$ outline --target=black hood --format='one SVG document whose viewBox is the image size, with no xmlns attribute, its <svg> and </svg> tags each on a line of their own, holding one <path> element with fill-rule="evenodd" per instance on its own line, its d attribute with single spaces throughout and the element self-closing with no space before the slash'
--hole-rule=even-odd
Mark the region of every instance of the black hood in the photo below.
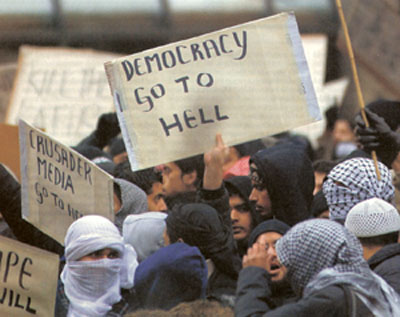
<svg viewBox="0 0 400 317">
<path fill-rule="evenodd" d="M 291 226 L 303 220 L 310 218 L 311 214 L 311 204 L 313 199 L 314 179 L 314 175 L 311 161 L 307 155 L 304 146 L 291 142 L 286 142 L 277 144 L 269 148 L 260 151 L 251 157 L 250 164 L 253 163 L 257 166 L 257 171 L 267 189 L 271 202 L 272 212 L 275 218 L 280 220 Z"/>
<path fill-rule="evenodd" d="M 238 194 L 249 207 L 252 219 L 252 227 L 255 228 L 261 221 L 260 215 L 256 212 L 254 204 L 250 202 L 249 197 L 251 193 L 252 189 L 251 181 L 248 176 L 234 176 L 224 181 L 226 189 L 227 189 L 230 196 L 233 194 Z"/>
</svg>

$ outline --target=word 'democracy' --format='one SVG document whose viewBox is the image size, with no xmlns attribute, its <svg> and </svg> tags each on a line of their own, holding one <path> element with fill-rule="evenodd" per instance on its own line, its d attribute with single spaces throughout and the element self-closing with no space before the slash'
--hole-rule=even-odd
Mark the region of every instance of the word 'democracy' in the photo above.
<svg viewBox="0 0 400 317">
<path fill-rule="evenodd" d="M 0 316 L 54 316 L 54 309 L 58 272 L 59 259 L 57 255 L 44 251 L 4 237 L 0 237 L 0 277 L 1 281 L 0 292 Z"/>
<path fill-rule="evenodd" d="M 192 43 L 188 45 L 182 44 L 169 49 L 164 50 L 140 57 L 135 58 L 131 61 L 127 60 L 122 61 L 121 64 L 125 73 L 127 81 L 130 81 L 134 75 L 140 76 L 165 69 L 169 69 L 179 65 L 184 65 L 209 59 L 228 54 L 235 60 L 241 60 L 246 56 L 247 44 L 247 34 L 245 30 L 240 33 L 232 32 L 228 34 L 224 33 L 218 36 L 217 40 L 211 39 L 207 39 L 198 43 Z"/>
<path fill-rule="evenodd" d="M 227 145 L 240 143 L 279 132 L 315 121 L 319 119 L 319 111 L 303 51 L 295 19 L 292 14 L 283 14 L 252 22 L 171 44 L 107 62 L 105 66 L 121 128 L 133 170 L 145 168 L 205 152 L 212 147 L 216 133 L 221 133 Z"/>
<path fill-rule="evenodd" d="M 34 127 L 21 120 L 19 125 L 20 137 L 22 176 L 22 215 L 30 222 L 62 244 L 68 227 L 73 221 L 87 214 L 99 214 L 113 220 L 112 201 L 112 177 L 104 172 L 93 163 L 67 146 L 62 144 Z"/>
</svg>

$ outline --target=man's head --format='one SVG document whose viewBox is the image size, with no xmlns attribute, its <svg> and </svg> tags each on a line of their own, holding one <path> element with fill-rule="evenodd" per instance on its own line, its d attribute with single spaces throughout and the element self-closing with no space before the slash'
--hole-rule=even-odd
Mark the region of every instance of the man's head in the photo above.
<svg viewBox="0 0 400 317">
<path fill-rule="evenodd" d="M 342 225 L 334 221 L 323 219 L 313 219 L 301 222 L 293 227 L 280 239 L 276 242 L 276 251 L 281 264 L 285 266 L 287 270 L 287 277 L 292 288 L 298 296 L 302 295 L 307 284 L 323 270 L 329 268 L 339 275 L 343 272 L 349 272 L 359 273 L 368 270 L 368 266 L 363 257 L 362 248 L 357 238 Z"/>
<path fill-rule="evenodd" d="M 122 178 L 136 185 L 141 188 L 145 192 L 147 196 L 148 206 L 148 211 L 164 211 L 168 209 L 164 200 L 164 195 L 162 189 L 162 180 L 161 173 L 153 168 L 150 168 L 134 172 L 130 168 L 130 164 L 127 160 L 117 165 L 114 171 L 114 176 L 118 178 Z"/>
<path fill-rule="evenodd" d="M 212 207 L 206 204 L 198 203 L 190 203 L 192 204 L 177 205 L 170 211 L 166 220 L 166 229 L 164 239 L 166 244 L 182 241 L 192 246 L 197 246 L 206 259 L 211 259 L 217 268 L 224 271 L 227 275 L 237 274 L 236 264 L 229 260 L 231 259 L 224 258 L 223 254 L 230 254 L 230 247 L 233 242 L 231 231 L 226 228 L 216 210 Z"/>
<path fill-rule="evenodd" d="M 291 228 L 288 225 L 281 221 L 274 219 L 272 220 L 268 220 L 261 223 L 254 229 L 250 236 L 249 240 L 248 247 L 250 247 L 255 243 L 259 244 L 266 249 L 269 254 L 272 255 L 272 260 L 269 269 L 267 269 L 270 274 L 272 282 L 278 282 L 283 280 L 286 274 L 286 270 L 280 263 L 277 257 L 275 246 L 276 242 Z"/>
<path fill-rule="evenodd" d="M 388 202 L 392 202 L 394 195 L 394 189 L 390 172 L 384 164 L 378 162 L 378 165 L 382 179 L 378 181 L 373 160 L 366 158 L 357 157 L 352 159 L 347 160 L 335 166 L 328 175 L 323 185 L 323 192 L 328 204 L 330 215 L 330 219 L 344 223 L 349 210 L 359 202 L 375 197 L 380 198 Z"/>
<path fill-rule="evenodd" d="M 314 181 L 314 177 L 311 160 L 308 155 L 308 149 L 302 141 L 295 139 L 289 139 L 266 149 L 259 151 L 250 158 L 250 170 L 253 188 L 250 198 L 256 205 L 256 209 L 264 220 L 275 218 L 292 225 L 310 217 L 310 209 L 313 197 Z"/>
<path fill-rule="evenodd" d="M 249 196 L 252 189 L 250 178 L 246 176 L 234 176 L 225 181 L 225 187 L 227 188 L 229 195 L 229 202 L 231 210 L 230 216 L 232 224 L 232 228 L 234 239 L 238 241 L 245 241 L 245 248 L 247 248 L 247 239 L 249 236 L 251 231 L 259 221 L 255 210 L 249 200 Z"/>
<path fill-rule="evenodd" d="M 265 184 L 260 176 L 256 165 L 253 162 L 250 166 L 252 189 L 249 199 L 255 204 L 256 211 L 260 214 L 263 219 L 271 219 L 273 216 L 271 206 L 271 201 Z"/>
<path fill-rule="evenodd" d="M 173 196 L 182 193 L 194 191 L 195 192 L 203 177 L 204 171 L 204 163 L 202 155 L 196 156 L 168 163 L 163 166 L 162 173 L 163 190 L 166 196 Z"/>
<path fill-rule="evenodd" d="M 400 215 L 394 206 L 378 198 L 372 198 L 359 203 L 350 210 L 347 216 L 345 223 L 346 228 L 358 237 L 364 249 L 364 257 L 367 259 L 373 255 L 377 251 L 388 244 L 397 242 L 400 229 Z"/>
</svg>

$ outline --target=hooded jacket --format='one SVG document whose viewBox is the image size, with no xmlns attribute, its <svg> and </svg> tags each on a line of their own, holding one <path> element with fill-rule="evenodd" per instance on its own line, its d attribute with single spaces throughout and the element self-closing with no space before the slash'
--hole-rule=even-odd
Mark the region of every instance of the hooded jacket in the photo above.
<svg viewBox="0 0 400 317">
<path fill-rule="evenodd" d="M 314 180 L 314 176 L 312 164 L 303 146 L 293 142 L 289 142 L 280 143 L 264 150 L 261 150 L 251 157 L 250 164 L 254 163 L 257 167 L 257 171 L 266 187 L 271 203 L 272 212 L 275 218 L 280 220 L 291 226 L 303 220 L 310 218 L 310 209 L 313 198 Z"/>
<path fill-rule="evenodd" d="M 369 266 L 373 271 L 384 279 L 396 292 L 400 294 L 400 243 L 393 243 L 385 246 L 374 254 L 368 261 Z"/>
<path fill-rule="evenodd" d="M 139 214 L 148 211 L 147 196 L 145 192 L 137 186 L 130 182 L 123 179 L 115 178 L 114 181 L 120 186 L 121 192 L 121 207 L 116 214 L 114 223 L 121 233 L 122 231 L 122 226 L 125 219 L 128 215 L 133 214 Z"/>
<path fill-rule="evenodd" d="M 141 262 L 160 248 L 164 246 L 165 242 L 164 243 L 163 233 L 165 229 L 165 219 L 168 214 L 161 212 L 153 211 L 151 212 L 147 212 L 137 215 L 128 215 L 123 224 L 123 236 L 124 242 L 132 245 L 136 252 L 138 257 L 138 261 Z"/>
</svg>

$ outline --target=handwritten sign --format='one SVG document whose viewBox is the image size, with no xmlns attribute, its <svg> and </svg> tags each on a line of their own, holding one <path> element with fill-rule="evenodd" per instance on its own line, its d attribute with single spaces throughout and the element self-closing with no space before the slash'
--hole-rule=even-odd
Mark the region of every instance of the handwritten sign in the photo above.
<svg viewBox="0 0 400 317">
<path fill-rule="evenodd" d="M 22 189 L 22 214 L 25 219 L 62 244 L 69 225 L 75 220 L 87 214 L 98 214 L 114 220 L 113 205 L 113 188 L 112 177 L 86 158 L 20 119 L 19 128 L 21 159 Z"/>
<path fill-rule="evenodd" d="M 327 60 L 328 39 L 326 35 L 322 34 L 314 34 L 312 35 L 302 35 L 302 41 L 305 54 L 313 83 L 319 106 L 322 113 L 323 113 L 332 105 L 341 105 L 349 82 L 348 78 L 342 78 L 325 83 L 326 66 Z M 317 140 L 322 134 L 325 129 L 326 123 L 326 118 L 324 117 L 320 121 L 311 123 L 301 127 L 293 129 L 292 132 L 307 136 L 314 147 L 317 147 Z"/>
<path fill-rule="evenodd" d="M 236 144 L 306 124 L 318 120 L 320 114 L 304 54 L 294 15 L 290 14 L 281 14 L 276 16 L 255 21 L 201 36 L 171 44 L 115 60 L 105 65 L 124 139 L 127 148 L 132 169 L 136 170 L 205 152 L 212 147 L 217 131 L 222 134 L 227 145 Z"/>
<path fill-rule="evenodd" d="M 20 158 L 19 141 L 19 137 L 18 126 L 4 124 L 0 124 L 0 149 L 7 149 L 0 152 L 0 162 L 9 167 L 18 179 L 21 180 L 20 171 Z"/>
<path fill-rule="evenodd" d="M 5 120 L 8 105 L 12 89 L 14 79 L 17 68 L 17 64 L 5 64 L 0 66 L 0 122 L 4 122 Z"/>
<path fill-rule="evenodd" d="M 0 296 L 0 316 L 20 317 L 33 316 L 47 317 L 54 316 L 54 309 L 58 276 L 59 262 L 58 255 L 0 236 L 0 273 L 1 277 Z"/>
<path fill-rule="evenodd" d="M 102 113 L 111 111 L 113 107 L 113 102 L 108 92 L 108 85 L 103 66 L 104 61 L 119 56 L 111 53 L 101 53 L 90 50 L 21 46 L 19 54 L 18 70 L 10 102 L 6 120 L 10 124 L 18 124 L 18 119 L 21 118 L 35 126 L 43 129 L 58 140 L 68 145 L 75 145 L 95 129 L 98 118 Z"/>
</svg>

